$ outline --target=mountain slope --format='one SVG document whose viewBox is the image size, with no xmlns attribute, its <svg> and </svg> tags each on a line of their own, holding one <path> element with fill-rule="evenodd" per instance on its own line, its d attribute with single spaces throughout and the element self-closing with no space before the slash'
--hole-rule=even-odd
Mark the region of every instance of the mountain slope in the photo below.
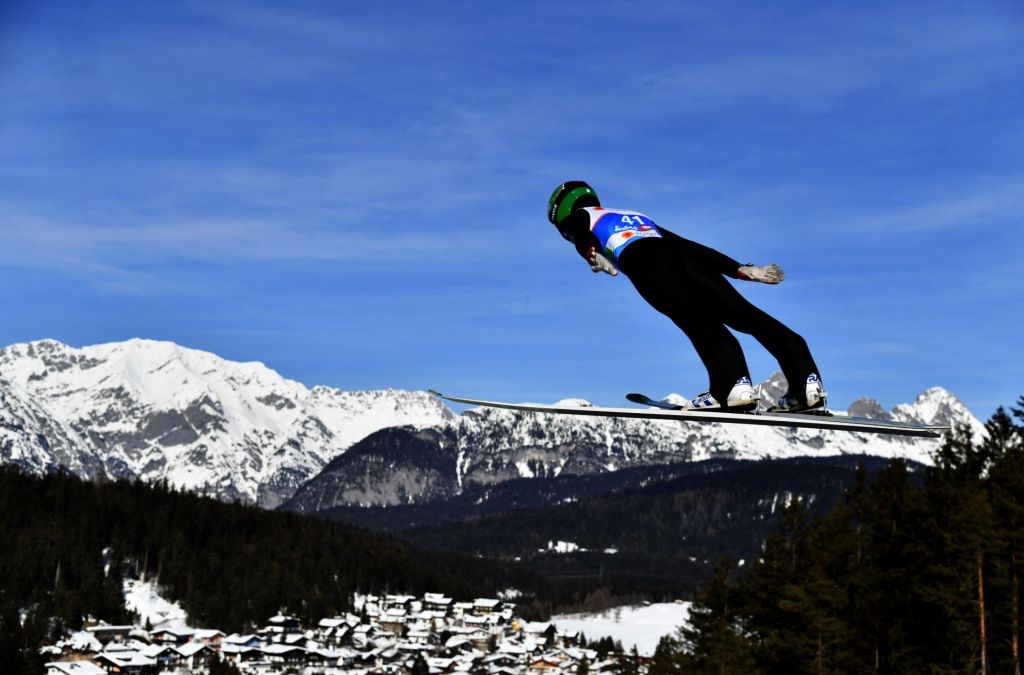
<svg viewBox="0 0 1024 675">
<path fill-rule="evenodd" d="M 811 514 L 824 514 L 855 481 L 860 465 L 870 474 L 884 467 L 887 460 L 866 455 L 760 461 L 718 460 L 626 469 L 615 474 L 515 480 L 496 486 L 470 488 L 458 496 L 421 505 L 366 508 L 348 507 L 319 512 L 323 518 L 392 533 L 422 546 L 488 558 L 515 560 L 546 576 L 559 579 L 564 591 L 571 587 L 583 594 L 602 584 L 618 594 L 642 591 L 657 596 L 682 590 L 691 591 L 710 572 L 710 565 L 726 554 L 735 562 L 755 560 L 786 505 L 798 497 Z"/>
<path fill-rule="evenodd" d="M 269 508 L 277 505 L 332 458 L 368 434 L 383 428 L 405 424 L 431 426 L 455 417 L 451 411 L 424 393 L 392 391 L 347 392 L 325 387 L 306 388 L 258 363 L 233 363 L 209 353 L 184 348 L 172 343 L 138 340 L 76 349 L 55 341 L 47 340 L 0 349 L 0 388 L 10 444 L 2 447 L 3 459 L 36 471 L 63 466 L 78 474 L 168 480 L 171 484 L 222 498 L 252 501 Z"/>
</svg>

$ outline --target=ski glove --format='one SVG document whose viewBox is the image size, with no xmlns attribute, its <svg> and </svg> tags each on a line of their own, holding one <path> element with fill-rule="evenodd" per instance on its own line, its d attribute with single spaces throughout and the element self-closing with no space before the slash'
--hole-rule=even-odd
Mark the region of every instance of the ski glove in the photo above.
<svg viewBox="0 0 1024 675">
<path fill-rule="evenodd" d="M 778 264 L 773 264 L 765 266 L 759 266 L 751 264 L 748 264 L 738 267 L 738 278 L 746 280 L 760 282 L 770 284 L 777 284 L 784 280 L 785 276 L 784 272 Z"/>
<path fill-rule="evenodd" d="M 617 268 L 606 258 L 593 247 L 588 250 L 588 259 L 591 269 L 594 273 L 603 272 L 615 277 L 618 273 Z"/>
</svg>

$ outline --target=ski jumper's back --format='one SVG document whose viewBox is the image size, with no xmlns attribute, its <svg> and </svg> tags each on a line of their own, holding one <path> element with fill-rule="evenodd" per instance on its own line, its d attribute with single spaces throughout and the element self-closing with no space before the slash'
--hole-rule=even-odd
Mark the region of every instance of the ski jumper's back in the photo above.
<svg viewBox="0 0 1024 675">
<path fill-rule="evenodd" d="M 590 217 L 590 230 L 597 238 L 605 257 L 618 266 L 618 258 L 628 245 L 640 239 L 649 238 L 661 238 L 662 234 L 651 218 L 638 212 L 598 207 L 587 207 L 583 209 Z"/>
</svg>

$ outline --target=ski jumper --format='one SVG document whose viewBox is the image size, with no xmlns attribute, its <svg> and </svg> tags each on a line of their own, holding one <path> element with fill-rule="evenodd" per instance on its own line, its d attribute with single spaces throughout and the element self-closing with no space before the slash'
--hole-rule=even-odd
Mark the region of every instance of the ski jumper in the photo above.
<svg viewBox="0 0 1024 675">
<path fill-rule="evenodd" d="M 709 374 L 710 392 L 718 401 L 725 402 L 730 390 L 739 378 L 750 375 L 739 341 L 727 328 L 751 335 L 777 359 L 793 391 L 800 393 L 808 375 L 819 372 L 805 341 L 801 336 L 746 300 L 724 277 L 738 278 L 739 262 L 715 250 L 679 236 L 657 225 L 648 217 L 632 211 L 588 207 L 575 210 L 560 225 L 560 229 L 571 239 L 580 255 L 587 259 L 591 246 L 602 253 L 626 275 L 643 298 L 658 311 L 673 321 L 690 339 Z"/>
</svg>

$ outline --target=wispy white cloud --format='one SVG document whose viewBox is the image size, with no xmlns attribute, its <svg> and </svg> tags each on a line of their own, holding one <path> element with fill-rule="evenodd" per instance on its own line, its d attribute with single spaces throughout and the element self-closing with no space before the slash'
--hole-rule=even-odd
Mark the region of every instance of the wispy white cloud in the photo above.
<svg viewBox="0 0 1024 675">
<path fill-rule="evenodd" d="M 859 232 L 913 233 L 993 226 L 1011 226 L 1018 229 L 1024 225 L 1024 175 L 1010 175 L 994 177 L 969 184 L 933 186 L 924 194 L 908 205 L 892 207 L 882 207 L 848 221 L 844 224 Z M 1024 230 L 1017 229 L 1021 234 L 1021 241 L 1024 241 Z"/>
<path fill-rule="evenodd" d="M 1024 60 L 1014 47 L 1024 36 L 1024 22 L 1007 21 L 997 14 L 959 17 L 941 13 L 922 19 L 921 14 L 890 6 L 884 13 L 871 12 L 870 19 L 840 11 L 818 17 L 834 29 L 805 32 L 794 36 L 786 30 L 765 31 L 763 26 L 747 26 L 747 48 L 649 69 L 638 81 L 637 94 L 648 94 L 656 103 L 681 111 L 772 103 L 813 111 L 828 109 L 854 94 L 873 93 L 902 98 L 977 88 L 998 79 L 1015 78 Z M 773 17 L 762 17 L 771 25 Z"/>
</svg>

